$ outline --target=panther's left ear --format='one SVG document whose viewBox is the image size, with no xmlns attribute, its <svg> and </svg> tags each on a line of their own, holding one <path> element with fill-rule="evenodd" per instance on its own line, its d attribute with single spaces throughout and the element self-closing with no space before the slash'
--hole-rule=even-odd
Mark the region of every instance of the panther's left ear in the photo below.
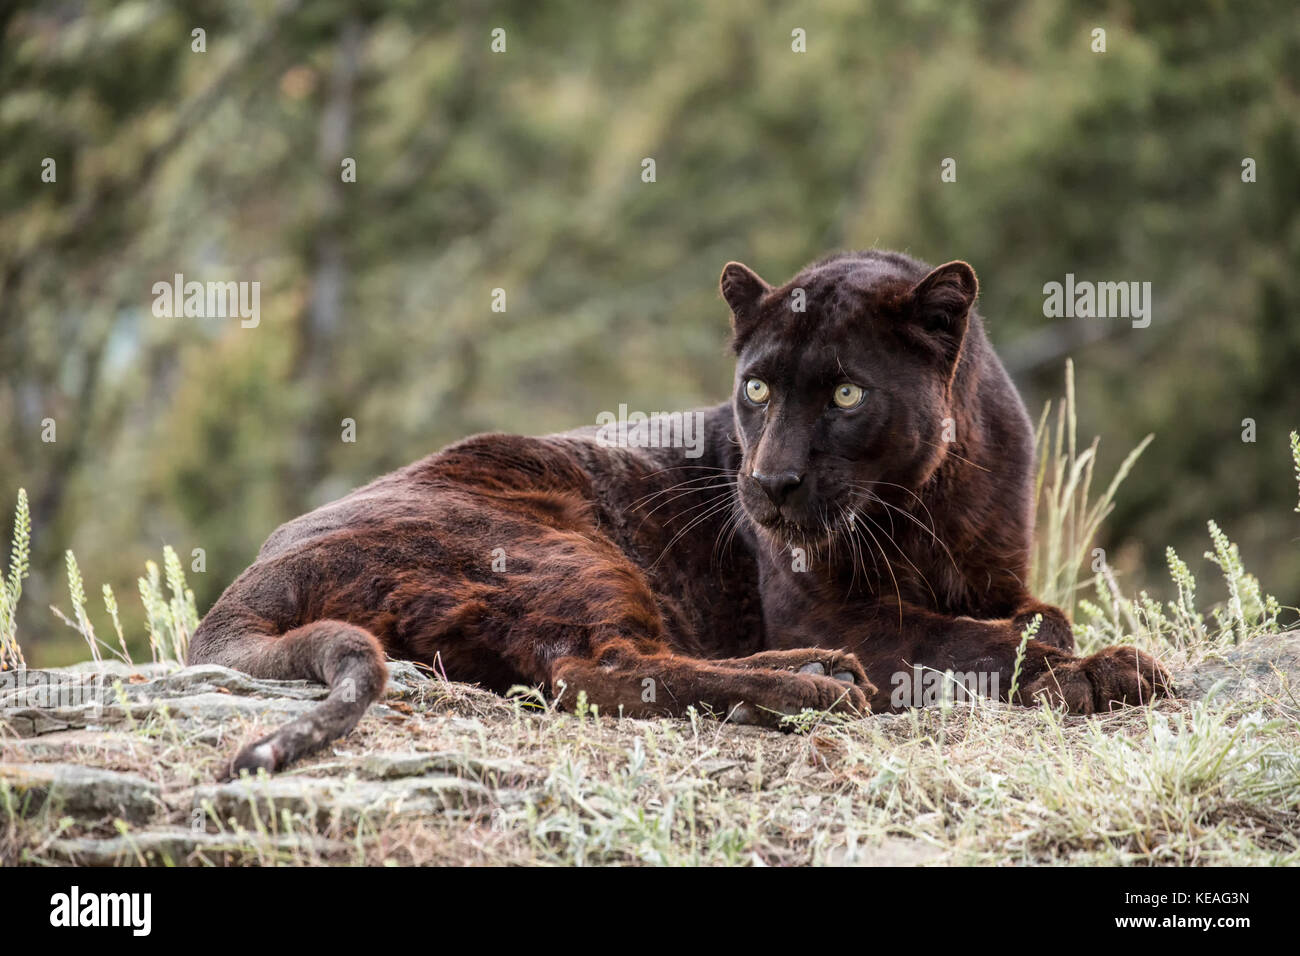
<svg viewBox="0 0 1300 956">
<path fill-rule="evenodd" d="M 937 267 L 915 285 L 908 294 L 910 317 L 915 327 L 928 342 L 938 349 L 941 357 L 950 367 L 956 364 L 966 334 L 969 313 L 978 293 L 978 280 L 971 266 L 963 261 L 952 261 Z"/>
</svg>

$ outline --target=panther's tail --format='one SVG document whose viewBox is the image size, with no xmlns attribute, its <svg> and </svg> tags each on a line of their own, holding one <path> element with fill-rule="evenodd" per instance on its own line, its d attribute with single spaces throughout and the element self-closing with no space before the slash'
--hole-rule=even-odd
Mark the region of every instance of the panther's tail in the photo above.
<svg viewBox="0 0 1300 956">
<path fill-rule="evenodd" d="M 319 681 L 331 688 L 327 697 L 310 711 L 263 738 L 240 749 L 228 771 L 233 778 L 245 769 L 254 774 L 259 766 L 271 773 L 352 730 L 370 704 L 382 695 L 388 676 L 382 646 L 376 637 L 367 630 L 339 620 L 319 620 L 279 634 L 259 632 L 257 623 L 211 613 L 196 630 L 189 653 L 189 664 L 214 663 L 240 670 L 254 677 L 285 680 L 302 679 Z"/>
</svg>

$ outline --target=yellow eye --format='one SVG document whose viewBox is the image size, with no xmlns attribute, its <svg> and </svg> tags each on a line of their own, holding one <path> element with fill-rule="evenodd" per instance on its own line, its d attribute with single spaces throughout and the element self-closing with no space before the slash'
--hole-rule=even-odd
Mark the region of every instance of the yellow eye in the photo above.
<svg viewBox="0 0 1300 956">
<path fill-rule="evenodd" d="M 770 390 L 767 384 L 756 378 L 752 378 L 747 380 L 744 387 L 746 396 L 752 401 L 757 404 L 763 404 L 767 402 L 770 395 Z"/>
<path fill-rule="evenodd" d="M 842 383 L 834 389 L 833 400 L 835 405 L 844 409 L 854 408 L 861 403 L 865 395 L 865 391 L 862 387 L 849 383 Z"/>
</svg>

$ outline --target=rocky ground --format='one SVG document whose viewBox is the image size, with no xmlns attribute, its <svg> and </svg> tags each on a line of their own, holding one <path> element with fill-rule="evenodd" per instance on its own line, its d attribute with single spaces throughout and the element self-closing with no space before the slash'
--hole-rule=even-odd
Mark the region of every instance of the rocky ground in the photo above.
<svg viewBox="0 0 1300 956">
<path fill-rule="evenodd" d="M 270 778 L 222 781 L 224 764 L 240 744 L 309 708 L 325 689 L 311 683 L 261 681 L 218 666 L 86 664 L 67 669 L 0 674 L 0 864 L 459 863 L 582 863 L 1283 862 L 1297 859 L 1297 794 L 1283 791 L 1300 778 L 1293 685 L 1300 676 L 1300 631 L 1229 649 L 1176 674 L 1184 700 L 1096 719 L 1069 718 L 987 703 L 841 724 L 811 718 L 801 734 L 780 734 L 698 720 L 632 721 L 553 713 L 541 699 L 506 699 L 396 663 L 384 703 L 375 705 L 355 732 L 290 772 Z M 1187 770 L 1220 745 L 1229 758 L 1191 790 Z M 1182 770 L 1162 756 L 1162 733 L 1185 747 Z M 1152 780 L 1152 768 L 1170 776 L 1134 793 L 1133 776 Z M 1070 773 L 1083 774 L 1068 792 L 1053 789 Z"/>
</svg>

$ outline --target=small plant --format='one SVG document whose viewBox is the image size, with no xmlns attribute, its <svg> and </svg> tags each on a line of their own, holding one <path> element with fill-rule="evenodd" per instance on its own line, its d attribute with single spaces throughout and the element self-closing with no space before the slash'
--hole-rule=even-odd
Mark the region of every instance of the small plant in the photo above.
<svg viewBox="0 0 1300 956">
<path fill-rule="evenodd" d="M 103 584 L 102 593 L 106 609 L 110 616 L 123 654 L 127 653 L 126 646 L 118 611 L 118 607 L 114 593 L 109 584 Z"/>
<path fill-rule="evenodd" d="M 68 584 L 75 620 L 70 619 L 52 604 L 49 608 L 67 625 L 80 633 L 90 649 L 92 660 L 96 662 L 102 661 L 99 641 L 85 608 L 86 598 L 82 576 L 74 554 L 70 549 L 64 553 Z M 128 656 L 123 658 L 126 662 L 130 662 Z"/>
<path fill-rule="evenodd" d="M 1189 568 L 1172 547 L 1166 547 L 1166 559 L 1171 578 L 1177 590 L 1177 600 L 1169 602 L 1169 607 L 1172 617 L 1171 624 L 1176 631 L 1188 635 L 1189 640 L 1198 643 L 1208 640 L 1205 633 L 1203 617 L 1195 608 L 1196 582 Z"/>
<path fill-rule="evenodd" d="M 1251 637 L 1252 627 L 1267 631 L 1275 629 L 1281 606 L 1273 596 L 1263 595 L 1258 580 L 1246 572 L 1241 562 L 1236 544 L 1231 542 L 1212 519 L 1207 525 L 1215 550 L 1205 552 L 1204 557 L 1220 568 L 1228 588 L 1229 598 L 1227 608 L 1216 608 L 1213 613 L 1222 633 L 1231 633 L 1235 644 L 1243 642 Z"/>
<path fill-rule="evenodd" d="M 1018 647 L 1014 664 L 1011 684 L 1007 699 L 1010 702 L 1015 703 L 1024 659 L 1028 641 L 1035 637 L 1042 623 L 1042 614 L 1036 614 L 1023 630 Z"/>
<path fill-rule="evenodd" d="M 188 586 L 179 557 L 171 546 L 164 546 L 162 572 L 154 561 L 146 562 L 146 575 L 138 579 L 139 592 L 146 614 L 152 661 L 185 663 L 190 639 L 200 623 L 194 593 Z M 25 668 L 26 664 L 17 636 L 16 610 L 22 591 L 22 582 L 29 574 L 31 526 L 26 490 L 19 488 L 12 539 L 10 563 L 6 576 L 0 579 L 0 671 Z M 118 642 L 115 648 L 98 637 L 90 614 L 84 580 L 74 553 L 69 549 L 65 554 L 65 566 L 72 611 L 71 616 L 52 605 L 53 613 L 85 639 L 92 661 L 103 662 L 103 649 L 127 664 L 132 663 L 121 621 L 116 595 L 108 584 L 101 586 L 104 605 Z"/>
<path fill-rule="evenodd" d="M 25 489 L 19 488 L 12 537 L 11 555 L 7 576 L 0 579 L 0 671 L 25 668 L 26 664 L 17 639 L 16 610 L 22 591 L 22 581 L 29 575 L 30 541 L 30 515 Z"/>
<path fill-rule="evenodd" d="M 155 662 L 171 660 L 183 664 L 188 654 L 189 640 L 198 626 L 199 620 L 193 592 L 188 587 L 179 558 L 172 547 L 164 546 L 164 569 L 168 589 L 171 593 L 170 599 L 163 594 L 158 565 L 152 561 L 146 562 L 146 576 L 138 579 L 138 587 L 146 612 L 152 658 Z"/>
<path fill-rule="evenodd" d="M 1211 610 L 1212 624 L 1195 607 L 1197 583 L 1190 569 L 1171 547 L 1166 549 L 1167 565 L 1178 597 L 1162 604 L 1142 589 L 1135 598 L 1125 598 L 1107 567 L 1094 578 L 1097 603 L 1084 599 L 1079 600 L 1080 617 L 1074 630 L 1081 650 L 1086 652 L 1112 643 L 1131 642 L 1153 649 L 1169 645 L 1184 651 L 1204 651 L 1230 644 L 1240 644 L 1259 636 L 1277 632 L 1282 608 L 1276 598 L 1263 592 L 1258 579 L 1243 568 L 1238 549 L 1213 520 L 1207 523 L 1213 548 L 1203 556 L 1222 571 L 1229 600 Z"/>
<path fill-rule="evenodd" d="M 1299 486 L 1300 484 L 1300 432 L 1290 432 L 1290 448 L 1295 470 L 1296 479 Z M 1297 505 L 1294 510 L 1300 514 L 1300 501 L 1299 499 Z"/>
<path fill-rule="evenodd" d="M 189 641 L 199 622 L 194 595 L 188 586 L 178 557 L 171 546 L 164 546 L 164 572 L 152 561 L 146 562 L 146 575 L 138 579 L 138 588 L 146 616 L 152 661 L 185 663 Z M 53 606 L 51 610 L 68 625 L 82 634 L 91 650 L 92 660 L 102 661 L 101 648 L 108 648 L 113 655 L 126 663 L 132 663 L 122 631 L 116 598 L 110 586 L 103 585 L 104 603 L 117 635 L 120 651 L 98 639 L 85 607 L 86 599 L 82 578 L 73 552 L 67 551 L 66 556 L 68 580 L 75 621 Z M 170 597 L 164 593 L 162 580 L 164 573 Z"/>
</svg>

